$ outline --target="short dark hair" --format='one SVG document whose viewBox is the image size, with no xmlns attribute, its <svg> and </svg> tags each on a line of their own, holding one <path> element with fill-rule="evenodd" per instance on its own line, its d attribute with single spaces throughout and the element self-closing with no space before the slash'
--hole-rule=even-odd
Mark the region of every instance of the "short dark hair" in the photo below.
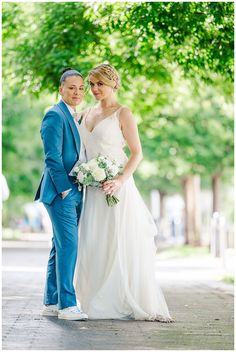
<svg viewBox="0 0 236 352">
<path fill-rule="evenodd" d="M 69 68 L 65 68 L 62 72 L 62 74 L 60 80 L 60 85 L 64 83 L 66 79 L 67 78 L 73 76 L 78 76 L 82 78 L 83 78 L 82 74 L 78 71 L 72 68 L 68 67 Z"/>
</svg>

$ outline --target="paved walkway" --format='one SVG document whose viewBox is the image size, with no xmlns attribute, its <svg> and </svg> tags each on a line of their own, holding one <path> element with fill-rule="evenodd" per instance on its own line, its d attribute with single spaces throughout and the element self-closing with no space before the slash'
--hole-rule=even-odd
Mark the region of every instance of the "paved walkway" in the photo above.
<svg viewBox="0 0 236 352">
<path fill-rule="evenodd" d="M 187 259 L 157 260 L 157 273 L 172 315 L 176 318 L 176 322 L 172 324 L 166 324 L 155 322 L 102 320 L 98 321 L 78 322 L 59 320 L 55 317 L 44 317 L 40 315 L 46 265 L 48 253 L 48 242 L 31 244 L 27 242 L 23 243 L 5 242 L 3 252 L 3 350 L 134 350 L 233 350 L 233 299 L 232 286 L 222 284 L 216 281 L 218 276 L 217 263 L 212 259 L 203 258 Z"/>
</svg>

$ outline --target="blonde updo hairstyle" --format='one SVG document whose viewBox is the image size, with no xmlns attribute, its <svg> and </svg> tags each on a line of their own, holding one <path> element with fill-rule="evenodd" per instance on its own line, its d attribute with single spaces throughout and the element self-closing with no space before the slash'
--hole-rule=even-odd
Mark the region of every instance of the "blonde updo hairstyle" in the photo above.
<svg viewBox="0 0 236 352">
<path fill-rule="evenodd" d="M 97 79 L 104 83 L 106 85 L 113 88 L 114 90 L 118 90 L 120 86 L 120 78 L 118 73 L 115 68 L 108 64 L 101 64 L 90 71 L 88 77 L 93 76 Z"/>
</svg>

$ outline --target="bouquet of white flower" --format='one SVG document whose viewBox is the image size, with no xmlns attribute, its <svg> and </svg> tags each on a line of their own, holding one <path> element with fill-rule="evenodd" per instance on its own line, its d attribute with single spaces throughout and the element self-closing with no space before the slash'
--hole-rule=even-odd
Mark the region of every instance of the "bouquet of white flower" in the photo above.
<svg viewBox="0 0 236 352">
<path fill-rule="evenodd" d="M 113 179 L 116 176 L 122 174 L 122 166 L 115 161 L 116 160 L 111 160 L 105 156 L 99 154 L 98 156 L 92 159 L 86 163 L 81 163 L 80 165 L 76 165 L 72 170 L 70 174 L 76 177 L 76 181 L 79 185 L 78 187 L 81 191 L 81 185 L 91 186 L 101 188 L 103 182 Z M 106 195 L 106 198 L 108 206 L 112 206 L 118 203 L 119 199 L 113 195 Z"/>
</svg>

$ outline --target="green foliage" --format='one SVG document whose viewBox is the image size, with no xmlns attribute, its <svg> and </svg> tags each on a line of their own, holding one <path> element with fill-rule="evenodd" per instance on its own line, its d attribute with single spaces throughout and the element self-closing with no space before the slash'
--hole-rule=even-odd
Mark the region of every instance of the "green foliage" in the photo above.
<svg viewBox="0 0 236 352">
<path fill-rule="evenodd" d="M 41 173 L 39 166 L 43 158 L 41 141 L 39 132 L 39 128 L 45 107 L 46 100 L 38 101 L 25 96 L 21 97 L 12 95 L 3 99 L 3 109 L 4 113 L 3 122 L 3 132 L 2 136 L 3 144 L 3 156 L 2 163 L 5 174 L 10 185 L 11 191 L 15 194 L 26 194 L 33 193 L 35 189 L 35 179 L 39 179 Z"/>
<path fill-rule="evenodd" d="M 16 2 L 13 7 L 12 4 L 8 3 L 4 3 L 3 7 L 2 20 L 2 37 L 5 42 L 10 39 L 12 39 L 18 36 L 21 28 L 22 28 L 24 24 L 23 17 L 24 17 L 23 12 L 20 6 Z"/>
<path fill-rule="evenodd" d="M 82 74 L 86 74 L 91 65 L 91 55 L 96 56 L 97 46 L 101 40 L 98 35 L 99 29 L 97 25 L 85 18 L 86 4 L 73 2 L 74 3 L 38 3 L 28 4 L 27 11 L 23 2 L 21 5 L 22 15 L 26 20 L 27 25 L 22 27 L 15 37 L 17 40 L 12 45 L 11 49 L 17 65 L 17 69 L 15 73 L 23 87 L 36 95 L 43 90 L 53 93 L 58 90 L 59 79 L 62 69 L 66 67 L 71 66 L 81 71 Z M 8 13 L 16 7 L 14 3 L 3 9 L 5 14 L 5 21 L 7 22 L 9 18 Z"/>
<path fill-rule="evenodd" d="M 43 169 L 43 153 L 41 140 L 39 130 L 39 128 L 46 106 L 53 104 L 48 97 L 44 97 L 39 101 L 34 98 L 30 98 L 27 96 L 18 96 L 11 94 L 3 99 L 3 117 L 2 140 L 2 165 L 4 176 L 6 177 L 10 191 L 10 198 L 4 203 L 3 216 L 4 224 L 15 218 L 21 211 L 20 205 L 27 201 L 33 201 L 34 197 Z"/>
<path fill-rule="evenodd" d="M 173 79 L 174 84 L 163 86 L 151 86 L 145 91 L 145 81 L 142 85 L 144 99 L 139 99 L 141 88 L 132 90 L 134 103 L 132 107 L 135 113 L 139 115 L 140 122 L 139 126 L 145 158 L 139 169 L 139 177 L 148 182 L 142 187 L 151 190 L 155 184 L 163 193 L 176 191 L 181 189 L 183 177 L 193 174 L 199 174 L 204 177 L 217 173 L 221 174 L 233 166 L 233 104 L 231 98 L 223 96 L 219 90 L 211 85 L 209 86 L 202 82 L 197 84 L 197 91 L 193 82 L 182 78 L 180 71 L 176 69 Z M 145 102 L 146 97 L 151 100 Z"/>
<path fill-rule="evenodd" d="M 177 63 L 183 67 L 185 74 L 193 77 L 197 75 L 210 79 L 210 71 L 217 72 L 233 80 L 233 24 L 234 4 L 230 2 L 224 3 L 216 3 L 206 2 L 200 3 L 172 2 L 166 3 L 158 2 L 101 4 L 80 2 L 56 3 L 29 3 L 26 8 L 25 3 L 4 3 L 3 10 L 3 35 L 4 43 L 11 35 L 15 40 L 10 48 L 15 60 L 17 78 L 26 88 L 36 93 L 46 89 L 52 92 L 57 90 L 59 76 L 62 68 L 66 66 L 75 66 L 85 75 L 93 65 L 106 60 L 110 61 L 117 66 L 125 78 L 126 84 L 132 78 L 142 75 L 154 82 L 165 82 L 171 80 L 171 75 L 168 69 L 168 63 Z"/>
<path fill-rule="evenodd" d="M 206 71 L 211 70 L 225 74 L 232 78 L 233 68 L 233 51 L 234 43 L 233 39 L 234 7 L 234 3 L 216 3 L 204 2 L 200 3 L 192 2 L 172 2 L 168 3 L 155 2 L 146 4 L 138 3 L 127 12 L 123 24 L 132 29 L 139 29 L 139 33 L 137 39 L 140 43 L 140 50 L 141 56 L 143 51 L 148 55 L 149 50 L 155 52 L 156 58 L 170 56 L 172 61 L 176 61 L 183 67 L 186 72 L 193 70 L 194 73 L 199 69 Z"/>
</svg>

